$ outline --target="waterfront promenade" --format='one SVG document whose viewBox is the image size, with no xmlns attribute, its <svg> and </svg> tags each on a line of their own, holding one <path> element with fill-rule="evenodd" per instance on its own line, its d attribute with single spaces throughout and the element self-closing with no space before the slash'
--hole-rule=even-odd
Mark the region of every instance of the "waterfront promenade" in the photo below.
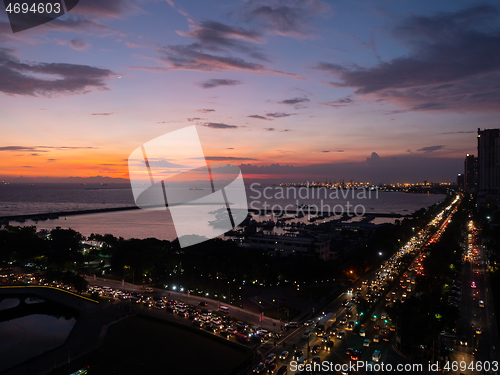
<svg viewBox="0 0 500 375">
<path fill-rule="evenodd" d="M 106 304 L 100 304 L 85 297 L 59 289 L 50 287 L 24 286 L 11 286 L 7 287 L 0 287 L 0 297 L 6 297 L 27 295 L 33 295 L 72 307 L 81 313 L 64 344 L 54 349 L 20 364 L 3 372 L 2 375 L 47 374 L 55 368 L 62 366 L 75 359 L 92 351 L 102 343 L 106 327 L 128 316 L 128 314 L 118 305 Z"/>
<path fill-rule="evenodd" d="M 38 286 L 1 286 L 0 291 L 0 299 L 27 296 L 35 296 L 66 305 L 79 311 L 79 316 L 71 332 L 63 345 L 6 370 L 0 375 L 8 375 L 35 374 L 42 375 L 50 373 L 54 369 L 63 366 L 99 348 L 104 341 L 107 329 L 111 325 L 129 317 L 141 314 L 188 325 L 190 320 L 184 320 L 173 314 L 169 314 L 163 310 L 134 305 L 127 301 L 116 300 L 112 303 L 98 303 L 85 296 L 81 296 L 58 288 Z M 280 330 L 279 322 L 267 317 L 260 321 L 259 315 L 235 307 L 231 307 L 230 315 L 237 319 L 240 319 L 269 330 Z M 131 284 L 127 284 L 123 286 L 119 283 L 98 278 L 93 284 L 98 285 L 106 285 L 124 290 L 143 292 L 144 288 Z M 206 301 L 209 309 L 216 310 L 218 306 L 217 301 L 199 297 L 182 298 L 182 295 L 172 294 L 171 299 L 183 300 L 188 303 L 197 305 L 200 301 Z M 156 290 L 153 294 L 169 294 L 160 290 Z"/>
</svg>

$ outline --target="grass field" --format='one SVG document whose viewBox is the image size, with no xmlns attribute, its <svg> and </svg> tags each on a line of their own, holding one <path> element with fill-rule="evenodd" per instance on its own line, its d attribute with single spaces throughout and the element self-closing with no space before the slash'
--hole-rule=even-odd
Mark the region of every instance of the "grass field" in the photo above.
<svg viewBox="0 0 500 375">
<path fill-rule="evenodd" d="M 240 349 L 238 345 L 219 340 L 205 332 L 198 332 L 187 327 L 178 326 L 142 317 L 133 317 L 120 322 L 109 327 L 103 345 L 96 351 L 76 361 L 71 366 L 71 370 L 89 365 L 89 374 L 105 375 L 118 374 L 228 374 L 248 357 L 248 352 L 244 347 Z M 53 372 L 53 374 L 68 374 L 70 369 L 66 367 Z"/>
</svg>

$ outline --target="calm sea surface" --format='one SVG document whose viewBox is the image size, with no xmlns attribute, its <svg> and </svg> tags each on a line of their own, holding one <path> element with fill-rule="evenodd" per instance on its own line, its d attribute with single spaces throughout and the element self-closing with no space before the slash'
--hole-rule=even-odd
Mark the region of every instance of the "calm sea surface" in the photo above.
<svg viewBox="0 0 500 375">
<path fill-rule="evenodd" d="M 367 213 L 396 213 L 405 215 L 423 207 L 427 207 L 443 200 L 445 195 L 433 195 L 411 194 L 396 192 L 376 192 L 344 191 L 337 194 L 333 191 L 320 192 L 316 189 L 267 187 L 258 188 L 254 187 L 247 187 L 247 199 L 249 208 L 272 208 L 293 211 L 297 205 L 315 205 L 321 208 L 338 212 L 342 209 L 346 212 L 349 206 L 351 214 L 356 206 L 358 214 L 363 210 Z M 95 209 L 134 206 L 134 199 L 129 185 L 117 185 L 109 186 L 69 184 L 38 184 L 32 185 L 0 185 L 0 216 L 6 216 Z M 126 238 L 144 238 L 153 237 L 161 239 L 174 240 L 177 236 L 169 211 L 165 209 L 160 211 L 135 210 L 70 216 L 61 215 L 58 219 L 34 222 L 29 220 L 23 223 L 11 222 L 11 225 L 35 225 L 40 229 L 51 229 L 56 227 L 71 228 L 87 236 L 93 233 L 108 233 Z M 220 205 L 199 207 L 200 216 L 206 209 L 213 210 L 223 207 Z M 205 233 L 198 233 L 211 237 L 210 227 Z M 271 217 L 261 216 L 256 219 L 266 220 Z M 382 223 L 385 219 L 375 219 L 375 223 Z"/>
<path fill-rule="evenodd" d="M 76 322 L 74 318 L 68 319 L 49 315 L 37 314 L 33 314 L 24 317 L 13 319 L 9 321 L 0 322 L 0 359 L 0 372 L 34 357 L 63 344 L 71 330 Z"/>
</svg>

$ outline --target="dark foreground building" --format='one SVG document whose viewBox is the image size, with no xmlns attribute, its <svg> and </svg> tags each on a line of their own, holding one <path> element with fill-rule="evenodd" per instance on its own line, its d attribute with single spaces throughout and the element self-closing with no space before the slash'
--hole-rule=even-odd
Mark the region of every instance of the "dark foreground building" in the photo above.
<svg viewBox="0 0 500 375">
<path fill-rule="evenodd" d="M 500 201 L 500 129 L 478 129 L 478 202 L 480 206 L 498 206 Z"/>
</svg>

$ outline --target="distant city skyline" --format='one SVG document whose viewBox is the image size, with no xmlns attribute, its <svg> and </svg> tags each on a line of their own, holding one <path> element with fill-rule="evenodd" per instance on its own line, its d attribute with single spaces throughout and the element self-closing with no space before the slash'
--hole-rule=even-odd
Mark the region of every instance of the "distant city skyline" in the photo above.
<svg viewBox="0 0 500 375">
<path fill-rule="evenodd" d="M 499 128 L 500 76 L 500 33 L 497 28 L 500 12 L 497 2 L 454 1 L 401 3 L 368 1 L 337 3 L 315 0 L 189 1 L 86 0 L 79 3 L 70 14 L 36 28 L 13 34 L 2 7 L 0 14 L 0 180 L 38 179 L 36 181 L 97 176 L 128 179 L 127 159 L 132 151 L 152 138 L 196 124 L 207 161 L 239 164 L 246 179 L 291 182 L 327 180 L 379 183 L 452 182 L 463 171 L 465 154 L 477 155 L 477 129 Z M 165 171 L 177 169 L 174 160 L 156 160 L 165 164 Z"/>
</svg>

